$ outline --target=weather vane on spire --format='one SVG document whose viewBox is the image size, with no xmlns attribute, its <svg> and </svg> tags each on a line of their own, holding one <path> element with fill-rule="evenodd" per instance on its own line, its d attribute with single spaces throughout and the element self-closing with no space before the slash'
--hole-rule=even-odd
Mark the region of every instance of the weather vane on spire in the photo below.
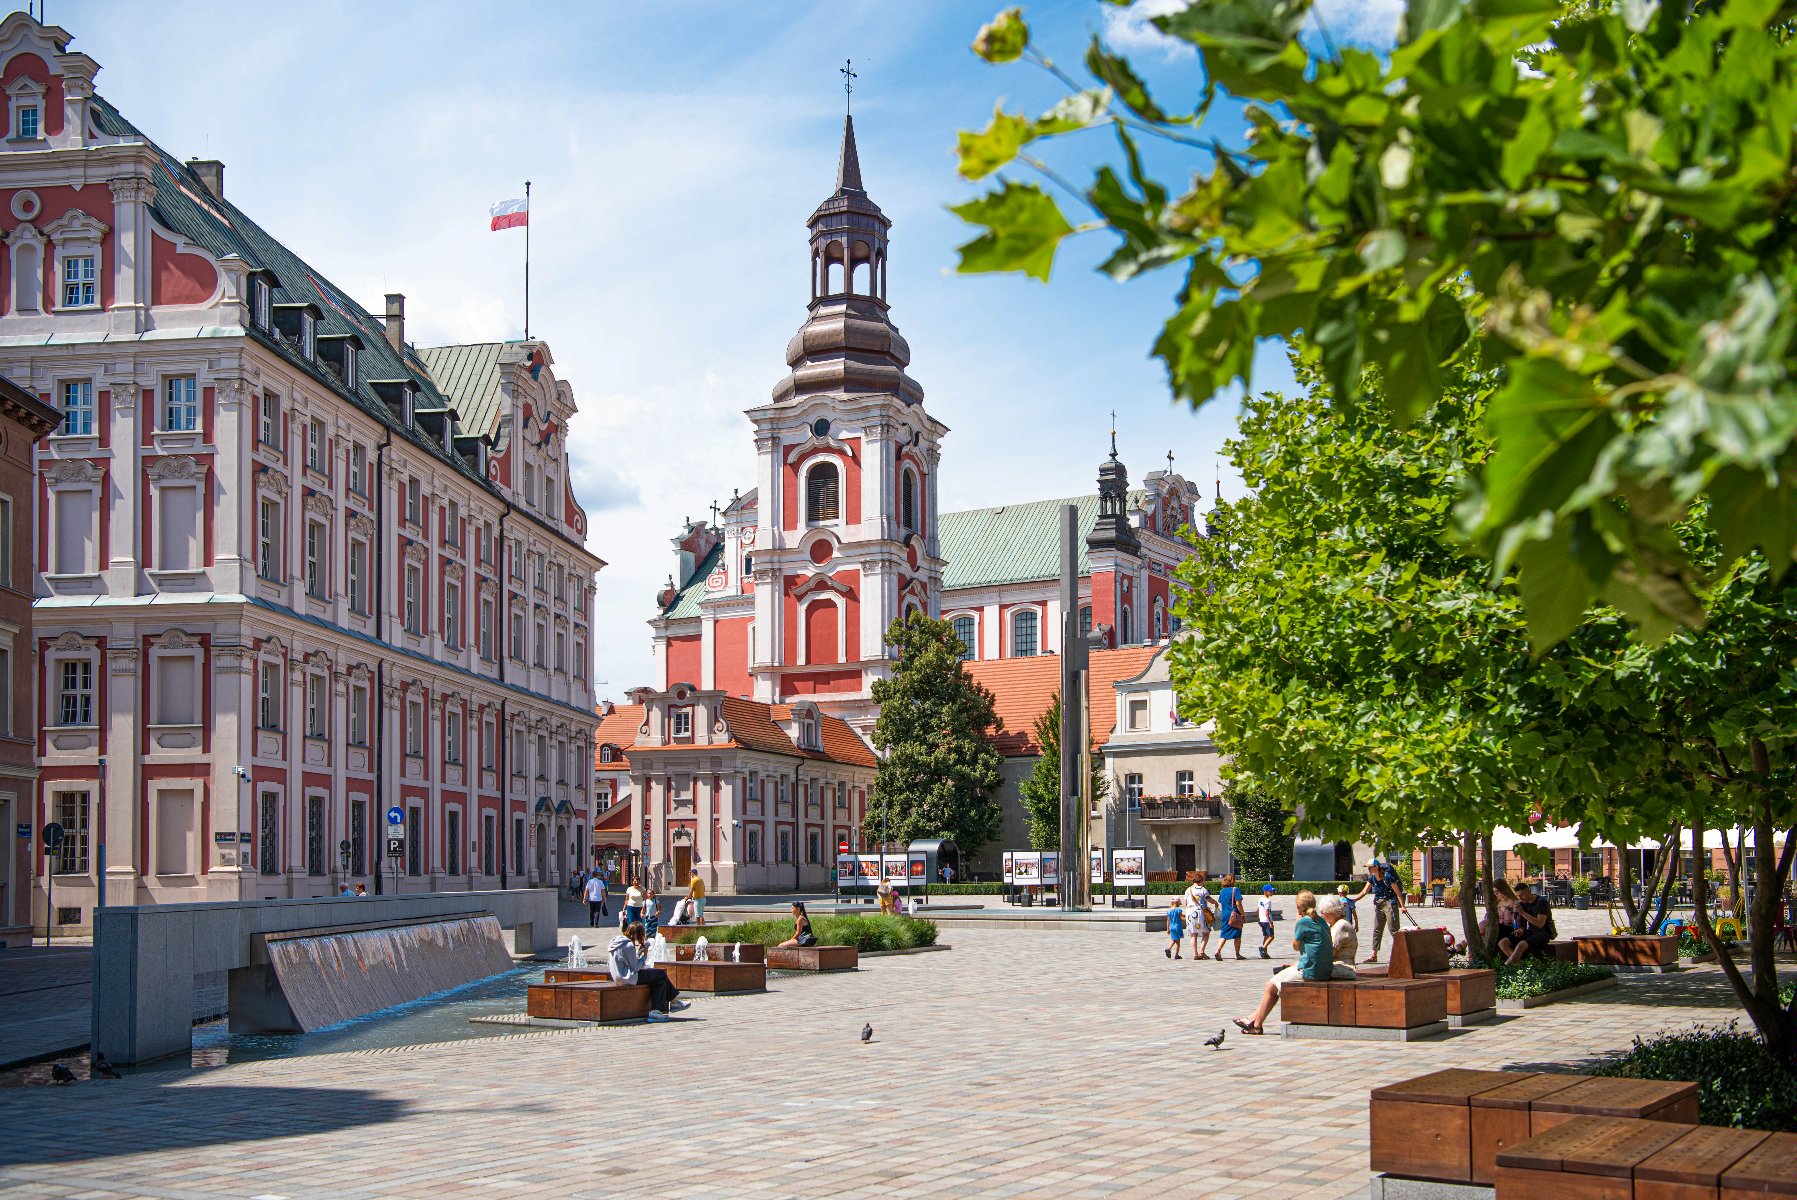
<svg viewBox="0 0 1797 1200">
<path fill-rule="evenodd" d="M 852 112 L 852 98 L 853 82 L 859 75 L 852 70 L 852 59 L 845 59 L 845 66 L 839 69 L 839 73 L 844 76 L 845 98 L 845 112 Z"/>
<path fill-rule="evenodd" d="M 1114 407 L 1110 412 L 1110 456 L 1114 461 L 1117 457 L 1116 432 L 1116 415 Z"/>
</svg>

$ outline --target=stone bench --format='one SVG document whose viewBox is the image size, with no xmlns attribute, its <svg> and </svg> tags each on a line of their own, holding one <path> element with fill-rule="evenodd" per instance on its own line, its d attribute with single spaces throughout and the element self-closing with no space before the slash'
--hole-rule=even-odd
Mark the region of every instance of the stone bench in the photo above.
<svg viewBox="0 0 1797 1200">
<path fill-rule="evenodd" d="M 853 946 L 829 946 L 819 945 L 808 947 L 772 947 L 767 949 L 767 965 L 773 969 L 793 971 L 820 972 L 858 970 L 858 949 Z"/>
<path fill-rule="evenodd" d="M 1347 1040 L 1378 1040 L 1409 1041 L 1437 1035 L 1449 1029 L 1446 1019 L 1447 984 L 1437 978 L 1406 980 L 1381 979 L 1315 982 L 1296 980 L 1284 983 L 1279 997 L 1283 1036 Z"/>
<path fill-rule="evenodd" d="M 1676 970 L 1678 966 L 1678 936 L 1624 934 L 1580 937 L 1575 939 L 1577 961 L 1583 964 L 1608 966 L 1618 970 L 1659 972 Z"/>
<path fill-rule="evenodd" d="M 1372 1090 L 1369 1101 L 1370 1170 L 1388 1177 L 1450 1183 L 1492 1184 L 1499 1154 L 1561 1124 L 1586 1116 L 1626 1117 L 1693 1125 L 1699 1113 L 1695 1083 L 1601 1078 L 1586 1075 L 1461 1069 L 1447 1069 Z M 1376 1184 L 1374 1196 L 1384 1194 Z"/>
<path fill-rule="evenodd" d="M 1455 968 L 1451 966 L 1447 943 L 1439 931 L 1411 929 L 1395 931 L 1386 977 L 1393 980 L 1422 978 L 1439 979 L 1447 985 L 1446 1018 L 1450 1027 L 1461 1027 L 1493 1019 L 1496 1013 L 1496 971 L 1488 968 Z"/>
<path fill-rule="evenodd" d="M 1599 1200 L 1672 1200 L 1676 1198 L 1714 1197 L 1718 1200 L 1765 1200 L 1768 1196 L 1797 1194 L 1797 1134 L 1602 1116 L 1580 1116 L 1498 1153 L 1495 1176 L 1496 1200 L 1539 1200 L 1543 1197 L 1572 1197 Z"/>
<path fill-rule="evenodd" d="M 716 994 L 728 994 L 766 991 L 767 966 L 762 963 L 734 963 L 710 961 L 676 961 L 657 964 L 668 976 L 671 982 L 678 990 Z"/>
<path fill-rule="evenodd" d="M 704 960 L 713 962 L 766 963 L 768 951 L 763 945 L 756 943 L 718 943 L 707 945 Z M 676 961 L 685 962 L 695 960 L 697 949 L 696 945 L 681 943 L 672 946 Z"/>
<path fill-rule="evenodd" d="M 527 1014 L 532 1018 L 605 1023 L 646 1019 L 650 1008 L 651 990 L 646 984 L 621 984 L 608 981 L 600 981 L 533 984 L 527 987 Z"/>
</svg>

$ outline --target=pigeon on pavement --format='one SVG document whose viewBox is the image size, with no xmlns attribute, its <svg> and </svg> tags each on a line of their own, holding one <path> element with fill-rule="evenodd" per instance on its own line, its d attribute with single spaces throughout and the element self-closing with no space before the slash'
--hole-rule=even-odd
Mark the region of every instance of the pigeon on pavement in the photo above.
<svg viewBox="0 0 1797 1200">
<path fill-rule="evenodd" d="M 865 1023 L 860 1035 L 860 1039 L 863 1044 L 869 1043 L 872 1039 L 873 1035 L 873 1029 L 870 1023 Z"/>
<path fill-rule="evenodd" d="M 90 1058 L 90 1072 L 92 1076 L 109 1079 L 120 1079 L 121 1077 L 114 1067 L 104 1055 L 95 1051 Z"/>
<path fill-rule="evenodd" d="M 1220 1049 L 1225 1040 L 1226 1030 L 1221 1028 L 1214 1038 L 1205 1039 L 1203 1044 L 1214 1049 Z"/>
<path fill-rule="evenodd" d="M 52 1081 L 58 1084 L 70 1084 L 76 1082 L 77 1077 L 63 1063 L 57 1063 L 52 1066 L 51 1075 Z"/>
</svg>

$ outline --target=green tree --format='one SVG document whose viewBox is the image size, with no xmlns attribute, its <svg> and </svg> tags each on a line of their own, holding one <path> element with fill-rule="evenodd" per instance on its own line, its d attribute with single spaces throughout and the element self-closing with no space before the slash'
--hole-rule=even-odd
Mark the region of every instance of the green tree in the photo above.
<svg viewBox="0 0 1797 1200">
<path fill-rule="evenodd" d="M 1228 780 L 1224 795 L 1234 818 L 1227 838 L 1230 852 L 1238 862 L 1245 879 L 1287 879 L 1292 877 L 1294 856 L 1293 814 L 1276 800 L 1259 795 L 1250 781 L 1238 775 Z"/>
<path fill-rule="evenodd" d="M 882 757 L 876 770 L 875 801 L 866 814 L 862 833 L 870 841 L 906 842 L 918 838 L 950 836 L 965 853 L 973 853 L 999 835 L 1002 811 L 994 793 L 999 782 L 1001 757 L 989 738 L 1002 728 L 991 693 L 968 675 L 961 659 L 964 649 L 948 622 L 930 619 L 914 612 L 890 625 L 886 640 L 895 657 L 891 677 L 873 683 L 872 698 L 881 707 L 871 739 Z"/>
<path fill-rule="evenodd" d="M 1187 75 L 1198 104 L 1187 111 L 1152 93 L 1126 59 L 1093 40 L 1080 82 L 1032 46 L 1020 9 L 1008 10 L 981 32 L 974 50 L 992 63 L 1028 58 L 1074 91 L 1040 118 L 998 110 L 987 129 L 960 135 L 961 175 L 978 180 L 1018 162 L 1060 183 L 1034 156 L 1033 142 L 1086 130 L 1112 131 L 1122 150 L 1076 198 L 1087 219 L 1076 225 L 1037 183 L 1012 181 L 954 211 L 984 231 L 962 248 L 962 271 L 1020 271 L 1047 280 L 1058 245 L 1072 234 L 1104 230 L 1119 240 L 1103 269 L 1120 279 L 1174 264 L 1185 270 L 1176 308 L 1154 343 L 1176 394 L 1197 406 L 1247 376 L 1259 340 L 1299 336 L 1337 396 L 1361 396 L 1366 367 L 1377 367 L 1380 401 L 1404 422 L 1428 412 L 1469 360 L 1497 373 L 1481 420 L 1495 450 L 1471 477 L 1459 522 L 1504 579 L 1515 564 L 1533 648 L 1555 645 L 1601 599 L 1656 637 L 1702 621 L 1707 582 L 1674 529 L 1707 496 L 1723 567 L 1757 546 L 1779 564 L 1797 555 L 1797 187 L 1797 40 L 1786 37 L 1792 6 L 1765 0 L 1630 0 L 1565 8 L 1559 0 L 1410 0 L 1393 47 L 1338 46 L 1311 0 L 1206 0 L 1152 19 L 1161 32 L 1195 49 Z M 1152 139 L 1173 187 L 1151 176 L 1137 141 Z"/>
<path fill-rule="evenodd" d="M 1028 821 L 1031 848 L 1042 850 L 1059 850 L 1061 841 L 1061 804 L 1060 745 L 1062 710 L 1061 696 L 1057 690 L 1048 709 L 1034 724 L 1035 736 L 1042 753 L 1032 771 L 1019 785 L 1020 798 Z M 1102 757 L 1093 746 L 1090 756 L 1089 804 L 1099 806 L 1108 794 L 1108 780 L 1102 771 Z"/>
</svg>

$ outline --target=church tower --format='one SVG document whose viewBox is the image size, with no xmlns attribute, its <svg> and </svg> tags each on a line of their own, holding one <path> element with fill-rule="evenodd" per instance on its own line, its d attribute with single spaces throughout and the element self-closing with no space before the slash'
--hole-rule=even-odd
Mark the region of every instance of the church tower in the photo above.
<svg viewBox="0 0 1797 1200">
<path fill-rule="evenodd" d="M 835 189 L 809 217 L 809 315 L 786 349 L 789 374 L 774 386 L 770 403 L 747 411 L 755 428 L 758 463 L 752 566 L 754 614 L 749 647 L 755 699 L 776 703 L 810 700 L 867 733 L 876 713 L 870 685 L 889 671 L 884 634 L 893 620 L 911 611 L 939 616 L 941 567 L 937 537 L 939 442 L 948 429 L 924 410 L 922 387 L 906 373 L 911 350 L 890 319 L 888 301 L 889 221 L 864 189 L 852 117 L 845 120 Z"/>
</svg>

